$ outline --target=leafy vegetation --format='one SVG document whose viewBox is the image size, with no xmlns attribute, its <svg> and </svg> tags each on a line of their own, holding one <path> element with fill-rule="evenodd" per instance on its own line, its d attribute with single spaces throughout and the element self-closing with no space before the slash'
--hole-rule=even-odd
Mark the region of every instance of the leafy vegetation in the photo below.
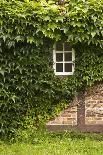
<svg viewBox="0 0 103 155">
<path fill-rule="evenodd" d="M 47 0 L 49 1 L 44 0 L 40 1 L 24 0 L 1 0 L 0 5 L 1 10 L 0 15 L 0 27 L 1 25 L 0 38 L 9 46 L 11 46 L 20 41 L 23 42 L 25 41 L 29 43 L 34 43 L 39 44 L 44 41 L 43 40 L 44 37 L 48 37 L 57 40 L 64 37 L 65 38 L 70 42 L 76 43 L 79 42 L 84 42 L 89 44 L 92 43 L 94 44 L 103 46 L 103 1 L 99 0 L 97 4 L 96 0 L 65 0 L 65 5 L 58 5 L 57 1 L 55 0 Z"/>
<path fill-rule="evenodd" d="M 49 60 L 49 53 L 48 49 L 41 47 L 38 49 L 35 45 L 31 46 L 26 44 L 26 46 L 22 45 L 21 46 L 17 44 L 17 45 L 13 50 L 13 48 L 8 50 L 7 48 L 3 46 L 2 51 L 0 54 L 1 58 L 0 62 L 2 67 L 0 72 L 1 84 L 1 99 L 1 107 L 2 111 L 1 112 L 2 122 L 1 130 L 4 136 L 5 132 L 14 133 L 16 129 L 20 127 L 23 123 L 24 124 L 24 128 L 29 125 L 28 124 L 30 120 L 37 128 L 40 124 L 39 123 L 45 122 L 46 119 L 48 119 L 49 115 L 55 113 L 55 109 L 58 106 L 58 110 L 60 111 L 60 109 L 59 104 L 63 102 L 64 103 L 68 98 L 69 100 L 68 95 L 70 96 L 66 90 L 65 93 L 63 89 L 62 88 L 62 80 L 54 76 L 53 69 L 49 66 L 53 64 L 51 64 L 51 60 Z M 29 120 L 30 115 L 31 119 Z"/>
<path fill-rule="evenodd" d="M 1 0 L 0 3 L 0 72 L 0 89 L 1 127 L 0 131 L 3 138 L 15 134 L 16 130 L 21 127 L 25 128 L 29 126 L 35 126 L 37 127 L 45 123 L 45 121 L 58 114 L 61 109 L 64 108 L 80 89 L 86 89 L 87 86 L 91 86 L 97 82 L 103 82 L 103 2 L 98 0 L 98 5 L 95 0 L 90 0 L 86 1 L 82 0 L 76 0 L 66 1 L 65 5 L 60 5 L 55 1 L 49 1 L 41 0 L 43 1 L 20 0 Z M 76 55 L 75 68 L 75 72 L 73 76 L 65 77 L 67 78 L 56 77 L 53 72 L 52 65 L 52 51 L 53 43 L 58 40 L 64 40 L 70 42 L 75 50 Z"/>
<path fill-rule="evenodd" d="M 39 132 L 35 132 L 35 131 L 27 133 L 28 132 L 22 131 L 18 136 L 15 142 L 16 143 L 7 143 L 1 142 L 0 145 L 0 154 L 5 155 L 26 155 L 30 154 L 35 155 L 70 155 L 68 154 L 75 155 L 98 155 L 102 155 L 103 153 L 103 135 L 101 134 L 86 134 L 75 132 L 67 133 L 69 132 L 59 133 L 55 133 Z"/>
</svg>

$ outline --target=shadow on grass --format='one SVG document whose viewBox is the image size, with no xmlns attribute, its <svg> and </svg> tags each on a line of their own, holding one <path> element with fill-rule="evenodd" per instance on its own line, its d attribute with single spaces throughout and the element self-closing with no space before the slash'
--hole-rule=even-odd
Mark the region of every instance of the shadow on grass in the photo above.
<svg viewBox="0 0 103 155">
<path fill-rule="evenodd" d="M 88 139 L 98 141 L 103 141 L 103 133 L 88 133 L 76 132 L 72 131 L 74 132 L 68 132 L 54 133 L 50 133 L 50 137 L 54 138 L 58 137 L 60 139 L 65 139 L 63 138 L 67 139 L 65 138 L 71 138 L 73 140 L 83 140 Z"/>
<path fill-rule="evenodd" d="M 20 130 L 14 138 L 8 140 L 6 139 L 3 141 L 7 144 L 12 144 L 16 142 L 25 143 L 37 144 L 41 144 L 45 142 L 49 143 L 63 141 L 68 141 L 69 139 L 79 141 L 79 140 L 83 140 L 83 141 L 87 139 L 91 141 L 103 141 L 103 133 L 90 133 L 74 132 L 75 131 L 69 132 L 68 131 L 62 132 L 53 132 L 43 131 L 45 130 L 41 131 L 39 131 L 31 130 L 33 131 L 29 130 L 31 131 L 25 130 Z"/>
</svg>

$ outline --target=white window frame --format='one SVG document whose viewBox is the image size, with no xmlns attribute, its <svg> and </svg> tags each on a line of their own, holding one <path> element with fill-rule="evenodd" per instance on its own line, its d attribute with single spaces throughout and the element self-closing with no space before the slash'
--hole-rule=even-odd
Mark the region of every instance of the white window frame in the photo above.
<svg viewBox="0 0 103 155">
<path fill-rule="evenodd" d="M 73 75 L 75 67 L 74 60 L 75 62 L 75 49 L 74 51 L 73 47 L 71 51 L 64 51 L 64 42 L 63 45 L 63 51 L 56 51 L 56 44 L 55 42 L 53 49 L 53 66 L 55 75 Z M 72 63 L 73 64 L 72 67 L 72 72 L 65 72 L 64 69 L 64 64 L 66 63 Z M 64 61 L 64 53 L 72 53 L 72 61 Z M 56 63 L 63 63 L 63 72 L 56 72 Z M 63 53 L 63 61 L 57 62 L 56 59 L 56 53 Z"/>
</svg>

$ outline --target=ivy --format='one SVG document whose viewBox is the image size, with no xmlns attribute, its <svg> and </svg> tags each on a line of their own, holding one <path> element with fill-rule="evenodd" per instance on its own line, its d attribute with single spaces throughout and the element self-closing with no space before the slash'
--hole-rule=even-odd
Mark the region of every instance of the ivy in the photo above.
<svg viewBox="0 0 103 155">
<path fill-rule="evenodd" d="M 85 42 L 89 44 L 91 43 L 94 44 L 98 45 L 102 47 L 103 45 L 103 3 L 102 1 L 98 1 L 98 5 L 95 0 L 90 0 L 86 1 L 82 0 L 76 0 L 66 1 L 65 5 L 62 6 L 55 2 L 57 1 L 44 1 L 46 0 L 38 1 L 27 1 L 13 0 L 11 1 L 1 0 L 0 5 L 1 10 L 0 13 L 0 25 L 1 29 L 0 34 L 0 38 L 7 42 L 7 45 L 11 46 L 15 44 L 15 42 L 21 41 L 21 42 L 26 40 L 29 43 L 34 43 L 39 44 L 43 42 L 43 37 L 48 37 L 57 40 L 64 36 L 69 41 L 74 43 L 81 42 Z"/>
<path fill-rule="evenodd" d="M 84 87 L 91 86 L 96 82 L 103 81 L 103 50 L 101 48 L 91 45 L 93 46 L 86 46 L 82 44 L 76 47 L 77 54 L 76 52 L 76 55 L 77 59 L 75 63 L 76 63 L 76 69 L 75 74 L 78 80 L 77 80 L 80 85 L 82 83 L 83 88 Z"/>
<path fill-rule="evenodd" d="M 9 134 L 21 126 L 22 126 L 22 122 L 25 122 L 25 117 L 30 115 L 34 119 L 35 125 L 36 126 L 38 126 L 41 121 L 44 120 L 44 121 L 50 117 L 48 116 L 54 113 L 55 109 L 60 103 L 61 102 L 65 103 L 69 99 L 70 93 L 71 92 L 65 91 L 62 88 L 62 80 L 57 77 L 54 75 L 52 67 L 51 68 L 52 62 L 52 58 L 50 54 L 52 52 L 50 47 L 43 46 L 37 47 L 35 45 L 16 43 L 15 48 L 11 48 L 9 49 L 4 45 L 6 44 L 2 44 L 2 49 L 0 53 L 0 67 L 1 65 L 0 72 L 0 106 L 2 110 L 1 111 L 1 129 L 2 129 L 4 133 L 9 132 L 8 135 Z"/>
</svg>

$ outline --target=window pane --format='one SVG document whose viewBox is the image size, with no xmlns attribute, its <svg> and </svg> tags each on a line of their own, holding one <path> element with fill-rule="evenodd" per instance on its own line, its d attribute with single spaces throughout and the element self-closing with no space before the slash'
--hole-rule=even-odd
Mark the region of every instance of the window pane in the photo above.
<svg viewBox="0 0 103 155">
<path fill-rule="evenodd" d="M 64 60 L 67 61 L 72 61 L 72 53 L 64 53 Z"/>
<path fill-rule="evenodd" d="M 60 41 L 56 43 L 56 51 L 63 51 L 63 43 Z"/>
<path fill-rule="evenodd" d="M 63 53 L 56 53 L 56 61 L 58 62 L 63 61 Z"/>
<path fill-rule="evenodd" d="M 63 63 L 56 63 L 56 72 L 63 72 Z"/>
<path fill-rule="evenodd" d="M 72 51 L 72 47 L 68 44 L 70 43 L 65 43 L 64 46 L 64 51 Z"/>
<path fill-rule="evenodd" d="M 65 72 L 72 72 L 72 63 L 65 63 Z"/>
</svg>

